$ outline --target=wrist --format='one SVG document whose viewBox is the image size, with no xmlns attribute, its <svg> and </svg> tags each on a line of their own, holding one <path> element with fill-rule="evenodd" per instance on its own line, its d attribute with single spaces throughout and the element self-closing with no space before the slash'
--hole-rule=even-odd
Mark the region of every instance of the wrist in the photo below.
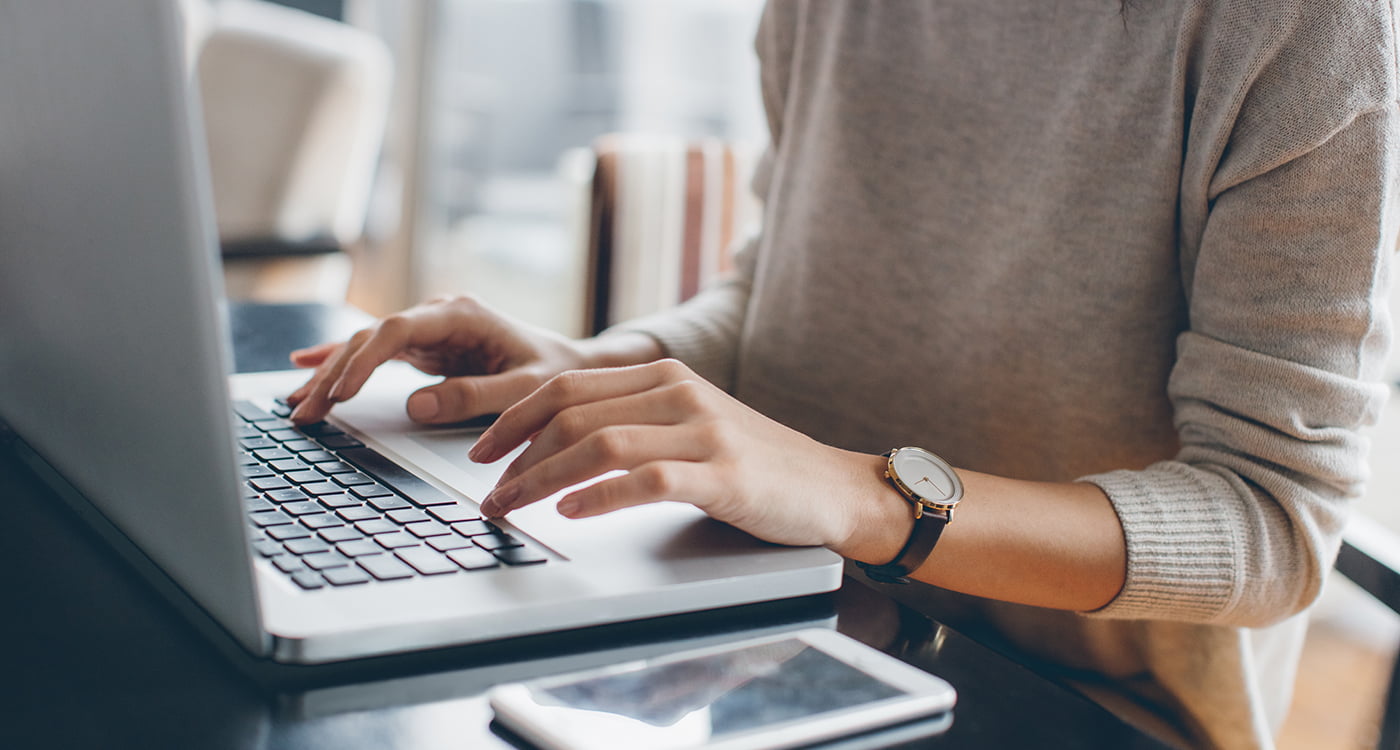
<svg viewBox="0 0 1400 750">
<path fill-rule="evenodd" d="M 640 332 L 626 331 L 627 332 L 607 333 L 574 342 L 583 369 L 590 369 L 610 367 L 621 367 L 648 363 L 662 358 L 666 355 L 658 341 L 651 336 Z"/>
<path fill-rule="evenodd" d="M 831 549 L 847 559 L 878 565 L 890 562 L 902 549 L 913 528 L 914 518 L 908 501 L 890 485 L 883 475 L 886 459 L 882 456 L 859 454 L 851 489 L 846 493 L 848 526 L 845 536 L 839 543 L 830 545 Z"/>
</svg>

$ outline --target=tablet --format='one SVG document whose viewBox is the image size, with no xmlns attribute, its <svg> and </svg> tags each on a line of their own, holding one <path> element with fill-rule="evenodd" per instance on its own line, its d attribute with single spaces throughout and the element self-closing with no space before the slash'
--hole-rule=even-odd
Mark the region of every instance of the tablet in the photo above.
<svg viewBox="0 0 1400 750">
<path fill-rule="evenodd" d="M 814 629 L 497 687 L 489 693 L 499 723 L 544 750 L 618 750 L 623 748 L 734 750 L 764 750 L 794 747 L 843 737 L 950 711 L 955 703 L 955 691 L 947 682 L 834 631 Z"/>
</svg>

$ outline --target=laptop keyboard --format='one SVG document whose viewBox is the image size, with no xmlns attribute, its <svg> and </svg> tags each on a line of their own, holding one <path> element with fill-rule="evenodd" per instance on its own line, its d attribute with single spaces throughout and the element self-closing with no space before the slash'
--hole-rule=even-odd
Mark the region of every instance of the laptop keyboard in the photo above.
<svg viewBox="0 0 1400 750">
<path fill-rule="evenodd" d="M 247 401 L 234 402 L 235 439 L 239 443 L 243 490 L 253 549 L 303 589 L 313 590 L 378 582 L 389 582 L 545 563 L 547 558 L 520 538 L 482 518 L 475 508 L 462 504 L 334 426 L 324 422 L 298 428 L 287 419 L 291 409 L 279 401 L 270 413 Z"/>
</svg>

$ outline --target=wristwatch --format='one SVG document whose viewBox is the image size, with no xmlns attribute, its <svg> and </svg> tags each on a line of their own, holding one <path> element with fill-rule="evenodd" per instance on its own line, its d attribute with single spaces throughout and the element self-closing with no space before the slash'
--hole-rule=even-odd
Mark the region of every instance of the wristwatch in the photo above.
<svg viewBox="0 0 1400 750">
<path fill-rule="evenodd" d="M 884 583 L 909 583 L 908 575 L 922 565 L 933 549 L 947 524 L 951 523 L 953 510 L 962 498 L 963 488 L 958 475 L 944 459 L 922 448 L 907 447 L 888 451 L 885 478 L 912 506 L 915 521 L 909 539 L 893 560 L 883 565 L 873 565 L 857 561 L 857 565 L 873 580 Z"/>
</svg>

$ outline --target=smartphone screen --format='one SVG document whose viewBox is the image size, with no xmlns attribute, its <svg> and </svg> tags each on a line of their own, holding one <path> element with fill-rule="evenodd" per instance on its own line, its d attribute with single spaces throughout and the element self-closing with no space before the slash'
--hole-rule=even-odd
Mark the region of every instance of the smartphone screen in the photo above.
<svg viewBox="0 0 1400 750">
<path fill-rule="evenodd" d="M 715 741 L 737 733 L 903 695 L 899 690 L 798 640 L 786 640 L 649 668 L 541 690 L 544 703 L 609 713 L 657 727 L 673 726 L 686 721 L 703 723 L 703 733 Z"/>
<path fill-rule="evenodd" d="M 850 664 L 798 638 L 786 638 L 591 675 L 563 682 L 542 681 L 529 686 L 529 699 L 536 721 L 553 728 L 552 734 L 564 735 L 561 747 L 629 747 L 667 748 L 708 746 L 782 727 L 809 726 L 815 721 L 853 715 L 865 709 L 910 698 L 910 692 Z"/>
</svg>

